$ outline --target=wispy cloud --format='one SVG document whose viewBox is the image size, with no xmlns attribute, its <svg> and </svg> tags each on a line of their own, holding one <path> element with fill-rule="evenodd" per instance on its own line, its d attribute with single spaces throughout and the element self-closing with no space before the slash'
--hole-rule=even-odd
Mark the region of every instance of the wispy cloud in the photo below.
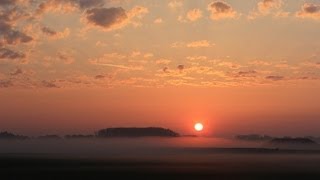
<svg viewBox="0 0 320 180">
<path fill-rule="evenodd" d="M 43 33 L 53 39 L 60 39 L 68 37 L 70 33 L 70 29 L 69 28 L 65 28 L 65 30 L 61 32 L 58 32 L 54 30 L 49 28 L 50 27 L 42 27 L 41 30 Z"/>
<path fill-rule="evenodd" d="M 154 20 L 154 23 L 157 24 L 162 24 L 164 22 L 162 18 L 158 18 Z"/>
<path fill-rule="evenodd" d="M 215 46 L 215 44 L 210 42 L 211 41 L 205 40 L 198 40 L 200 41 L 184 42 L 175 42 L 171 44 L 171 47 L 174 48 L 180 48 L 184 47 L 191 48 L 208 48 L 214 46 Z"/>
<path fill-rule="evenodd" d="M 95 65 L 105 66 L 118 68 L 130 70 L 139 71 L 143 70 L 143 67 L 139 66 L 135 67 L 123 65 L 116 64 L 102 63 L 95 63 Z"/>
</svg>

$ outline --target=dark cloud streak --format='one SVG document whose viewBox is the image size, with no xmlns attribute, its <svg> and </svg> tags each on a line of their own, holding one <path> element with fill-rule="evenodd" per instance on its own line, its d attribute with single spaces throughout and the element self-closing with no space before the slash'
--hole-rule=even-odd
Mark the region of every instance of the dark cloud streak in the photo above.
<svg viewBox="0 0 320 180">
<path fill-rule="evenodd" d="M 4 48 L 0 48 L 0 59 L 21 59 L 26 57 L 25 54 L 13 51 L 9 49 Z"/>
<path fill-rule="evenodd" d="M 265 78 L 269 80 L 278 81 L 282 80 L 285 78 L 282 76 L 276 76 L 270 75 L 272 76 L 266 76 Z"/>
<path fill-rule="evenodd" d="M 57 32 L 47 27 L 42 27 L 41 30 L 44 34 L 51 36 L 53 36 L 57 34 Z"/>
<path fill-rule="evenodd" d="M 0 80 L 0 88 L 7 88 L 13 86 L 13 83 L 9 80 Z"/>
<path fill-rule="evenodd" d="M 128 17 L 124 9 L 120 7 L 116 8 L 97 8 L 91 9 L 86 12 L 86 17 L 89 23 L 94 25 L 102 27 L 108 30 L 115 28 L 121 24 L 126 20 L 128 19 Z"/>
<path fill-rule="evenodd" d="M 54 82 L 50 81 L 43 80 L 42 83 L 43 86 L 49 88 L 59 88 Z"/>
</svg>

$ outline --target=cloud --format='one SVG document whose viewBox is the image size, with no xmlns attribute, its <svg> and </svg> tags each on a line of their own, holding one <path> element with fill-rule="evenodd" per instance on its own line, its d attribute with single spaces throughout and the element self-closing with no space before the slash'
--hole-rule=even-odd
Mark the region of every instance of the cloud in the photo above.
<svg viewBox="0 0 320 180">
<path fill-rule="evenodd" d="M 257 60 L 249 62 L 250 65 L 261 66 L 268 66 L 272 65 L 272 63 L 260 60 Z"/>
<path fill-rule="evenodd" d="M 10 23 L 11 22 L 6 22 L 5 20 L 0 18 L 0 44 L 4 45 L 8 44 L 12 45 L 16 45 L 22 43 L 28 43 L 32 41 L 33 39 L 33 38 L 20 31 L 14 30 Z"/>
<path fill-rule="evenodd" d="M 277 9 L 281 8 L 282 4 L 283 4 L 282 0 L 265 0 L 258 2 L 258 9 L 261 13 L 265 14 L 270 12 L 273 9 Z"/>
<path fill-rule="evenodd" d="M 296 78 L 299 80 L 303 80 L 314 79 L 306 76 L 303 76 L 301 77 Z"/>
<path fill-rule="evenodd" d="M 156 61 L 156 64 L 161 65 L 167 65 L 171 63 L 171 60 L 165 59 L 160 59 Z"/>
<path fill-rule="evenodd" d="M 104 79 L 106 77 L 103 75 L 97 75 L 93 78 L 98 79 Z"/>
<path fill-rule="evenodd" d="M 90 64 L 104 66 L 114 67 L 118 67 L 122 69 L 138 70 L 142 70 L 144 65 L 151 62 L 152 61 L 149 61 L 151 57 L 155 56 L 151 53 L 145 53 L 138 50 L 135 50 L 128 53 L 121 54 L 116 52 L 112 53 L 107 53 L 102 56 L 93 58 L 89 58 L 88 60 Z"/>
<path fill-rule="evenodd" d="M 178 65 L 177 68 L 179 71 L 183 71 L 185 68 L 185 66 L 181 64 L 182 65 Z"/>
<path fill-rule="evenodd" d="M 101 7 L 105 4 L 104 1 L 105 0 L 78 0 L 79 7 L 82 9 L 97 7 Z"/>
<path fill-rule="evenodd" d="M 75 59 L 74 56 L 74 52 L 71 50 L 61 50 L 57 52 L 55 56 L 48 56 L 43 58 L 42 64 L 47 67 L 48 67 L 54 64 L 60 64 L 62 63 L 68 65 L 74 63 Z"/>
<path fill-rule="evenodd" d="M 53 36 L 57 34 L 57 32 L 47 27 L 42 27 L 41 29 L 43 33 L 47 34 L 45 35 Z"/>
<path fill-rule="evenodd" d="M 149 12 L 148 8 L 141 6 L 136 6 L 131 9 L 132 10 L 126 11 L 126 13 L 128 17 L 128 23 L 135 25 L 133 26 L 138 26 L 140 25 L 139 22 L 134 21 L 133 19 L 135 18 L 140 19 L 144 17 L 144 15 L 148 14 Z"/>
<path fill-rule="evenodd" d="M 53 82 L 55 81 L 51 81 L 43 80 L 41 83 L 43 87 L 50 88 L 59 88 L 59 86 L 58 86 Z"/>
<path fill-rule="evenodd" d="M 306 62 L 302 63 L 303 66 L 315 68 L 320 68 L 320 62 Z"/>
<path fill-rule="evenodd" d="M 57 53 L 57 55 L 58 61 L 63 62 L 65 64 L 72 64 L 75 60 L 73 56 L 73 53 L 69 51 L 70 52 L 66 51 L 61 51 Z"/>
<path fill-rule="evenodd" d="M 186 46 L 189 48 L 198 48 L 211 47 L 211 45 L 209 41 L 205 40 L 199 40 L 201 41 L 196 41 L 188 43 L 187 44 Z"/>
<path fill-rule="evenodd" d="M 0 44 L 3 45 L 9 44 L 12 45 L 16 45 L 22 43 L 27 43 L 32 41 L 33 39 L 32 37 L 27 35 L 24 33 L 14 29 L 12 25 L 16 23 L 16 19 L 11 17 L 0 16 Z"/>
<path fill-rule="evenodd" d="M 160 24 L 163 23 L 163 19 L 162 18 L 158 18 L 154 20 L 155 25 L 156 24 Z"/>
<path fill-rule="evenodd" d="M 290 12 L 281 11 L 277 11 L 279 12 L 274 13 L 274 17 L 277 18 L 285 18 L 289 16 L 290 14 Z"/>
<path fill-rule="evenodd" d="M 106 43 L 101 41 L 97 41 L 95 45 L 98 47 L 104 47 L 108 45 Z"/>
<path fill-rule="evenodd" d="M 138 71 L 143 70 L 143 67 L 139 66 L 129 66 L 116 64 L 104 63 L 96 63 L 93 65 L 97 65 L 104 66 L 113 67 L 123 69 Z"/>
<path fill-rule="evenodd" d="M 206 60 L 209 58 L 206 56 L 189 56 L 185 58 L 189 60 L 191 61 L 195 61 Z"/>
<path fill-rule="evenodd" d="M 47 12 L 60 12 L 67 13 L 72 12 L 78 9 L 77 2 L 77 0 L 45 0 L 45 1 L 39 4 L 35 12 L 35 15 L 38 16 L 43 14 Z"/>
<path fill-rule="evenodd" d="M 89 62 L 92 64 L 104 64 L 113 63 L 115 61 L 123 60 L 127 58 L 127 57 L 128 56 L 117 53 L 109 53 L 105 54 L 101 57 L 97 58 L 89 59 Z"/>
<path fill-rule="evenodd" d="M 13 83 L 9 80 L 0 80 L 0 88 L 7 88 L 13 86 Z"/>
<path fill-rule="evenodd" d="M 41 30 L 42 32 L 53 39 L 61 39 L 69 36 L 70 32 L 69 28 L 67 28 L 62 32 L 58 32 L 51 29 L 47 27 L 42 27 Z"/>
<path fill-rule="evenodd" d="M 128 17 L 124 9 L 120 7 L 118 8 L 97 8 L 91 9 L 86 12 L 86 17 L 89 23 L 103 28 L 106 30 L 110 30 L 117 29 L 121 28 L 126 25 L 126 24 Z"/>
<path fill-rule="evenodd" d="M 101 57 L 97 58 L 89 59 L 89 63 L 94 65 L 103 66 L 113 67 L 115 68 L 131 70 L 138 71 L 143 70 L 143 66 L 136 65 L 138 64 L 136 63 L 141 61 L 132 61 L 136 64 L 133 65 L 131 61 L 130 61 L 132 57 L 141 56 L 142 54 L 142 53 L 138 51 L 134 51 L 127 55 L 125 55 L 117 53 L 113 53 L 105 54 Z M 117 64 L 120 62 L 122 64 Z M 123 65 L 126 63 L 127 63 L 127 65 Z"/>
<path fill-rule="evenodd" d="M 11 25 L 2 18 L 0 20 L 0 32 L 4 34 L 5 33 L 10 31 L 11 29 Z"/>
<path fill-rule="evenodd" d="M 132 54 L 129 56 L 133 58 L 141 55 L 141 52 L 139 51 L 134 51 L 130 53 Z"/>
<path fill-rule="evenodd" d="M 171 44 L 171 48 L 178 48 L 185 47 L 185 43 L 181 42 L 175 42 Z"/>
<path fill-rule="evenodd" d="M 39 4 L 36 10 L 35 15 L 38 16 L 43 14 L 47 12 L 56 12 L 69 13 L 78 10 L 83 10 L 98 7 L 102 7 L 105 3 L 105 1 L 103 0 L 45 0 L 45 1 Z"/>
<path fill-rule="evenodd" d="M 301 10 L 296 13 L 296 17 L 301 18 L 308 18 L 316 20 L 320 20 L 320 5 L 309 3 L 305 3 L 301 8 Z"/>
<path fill-rule="evenodd" d="M 145 55 L 144 53 L 144 58 L 149 58 L 154 57 L 154 54 L 152 53 L 146 53 Z"/>
<path fill-rule="evenodd" d="M 257 71 L 253 70 L 248 70 L 250 71 L 240 71 L 235 74 L 234 73 L 234 77 L 256 77 Z"/>
<path fill-rule="evenodd" d="M 183 1 L 181 0 L 172 0 L 168 3 L 168 7 L 175 10 L 175 9 L 180 8 L 183 6 Z"/>
<path fill-rule="evenodd" d="M 209 10 L 211 14 L 210 17 L 213 20 L 230 19 L 232 19 L 237 18 L 239 15 L 230 5 L 225 2 L 221 1 L 214 1 L 208 5 L 208 12 Z"/>
<path fill-rule="evenodd" d="M 276 76 L 272 75 L 270 76 L 266 76 L 265 78 L 269 80 L 276 81 L 282 80 L 285 78 L 282 76 Z"/>
<path fill-rule="evenodd" d="M 18 8 L 18 6 L 16 6 L 12 8 L 8 8 L 0 9 L 0 19 L 2 22 L 6 22 L 10 24 L 11 26 L 17 22 L 18 21 L 29 17 L 31 16 L 22 9 L 23 8 Z"/>
<path fill-rule="evenodd" d="M 186 16 L 188 20 L 192 21 L 192 22 L 197 20 L 201 18 L 202 16 L 202 11 L 199 9 L 193 9 L 188 11 Z"/>
<path fill-rule="evenodd" d="M 11 30 L 7 32 L 4 32 L 3 37 L 3 38 L 7 44 L 16 45 L 16 44 L 25 43 L 31 42 L 33 39 L 33 38 L 19 31 Z"/>
<path fill-rule="evenodd" d="M 132 9 L 131 10 L 126 12 L 122 7 L 120 7 L 114 8 L 116 7 L 108 8 L 94 8 L 86 11 L 85 16 L 87 23 L 96 27 L 99 27 L 106 31 L 109 31 L 122 28 L 129 24 L 133 24 L 133 25 L 137 26 L 140 24 L 132 20 L 136 17 L 141 18 L 144 14 L 148 13 L 148 9 L 144 7 L 138 6 L 137 6 Z"/>
<path fill-rule="evenodd" d="M 23 71 L 19 68 L 15 69 L 12 73 L 11 71 L 10 75 L 15 76 L 16 76 L 23 73 Z"/>
<path fill-rule="evenodd" d="M 227 67 L 227 68 L 232 69 L 238 69 L 242 66 L 240 65 L 232 62 L 224 61 L 217 64 L 220 66 Z"/>
<path fill-rule="evenodd" d="M 147 59 L 154 56 L 153 55 L 152 53 L 145 53 L 138 51 L 132 51 L 132 52 L 124 54 L 114 53 L 107 53 L 100 57 L 92 58 L 88 60 L 90 64 L 98 66 L 104 66 L 108 67 L 117 68 L 123 72 L 128 72 L 128 70 L 135 71 L 139 71 L 144 70 L 144 66 L 148 63 L 152 63 Z"/>
<path fill-rule="evenodd" d="M 22 43 L 28 43 L 32 41 L 33 39 L 32 37 L 16 29 L 18 22 L 23 19 L 29 16 L 21 10 L 15 7 L 10 9 L 4 8 L 6 9 L 0 9 L 0 46 L 9 45 L 16 45 Z"/>
<path fill-rule="evenodd" d="M 190 74 L 194 74 L 209 75 L 213 75 L 215 73 L 212 67 L 211 66 L 201 65 L 198 65 L 194 66 L 188 68 L 188 73 Z"/>
<path fill-rule="evenodd" d="M 283 2 L 282 0 L 263 0 L 257 3 L 257 9 L 254 10 L 249 13 L 248 18 L 249 19 L 255 19 L 260 16 L 265 16 L 271 14 L 275 17 L 288 17 L 288 16 L 290 13 L 282 10 Z"/>
<path fill-rule="evenodd" d="M 1 0 L 0 2 L 0 6 L 16 5 L 17 2 L 18 4 L 18 0 Z"/>
<path fill-rule="evenodd" d="M 189 22 L 183 17 L 185 16 L 179 15 L 177 19 L 179 22 L 185 23 Z"/>
<path fill-rule="evenodd" d="M 214 43 L 211 43 L 207 40 L 198 40 L 200 41 L 187 42 L 189 43 L 181 42 L 175 42 L 171 44 L 171 47 L 174 48 L 179 48 L 183 47 L 192 48 L 206 48 L 211 47 L 215 45 Z"/>
<path fill-rule="evenodd" d="M 0 59 L 13 59 L 11 60 L 17 59 L 21 59 L 26 57 L 26 55 L 22 53 L 13 51 L 9 49 L 4 48 L 0 48 Z"/>
</svg>

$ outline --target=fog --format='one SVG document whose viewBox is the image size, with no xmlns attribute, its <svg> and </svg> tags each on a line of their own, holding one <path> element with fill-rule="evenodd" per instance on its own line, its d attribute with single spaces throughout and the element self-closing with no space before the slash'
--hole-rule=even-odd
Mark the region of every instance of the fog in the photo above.
<svg viewBox="0 0 320 180">
<path fill-rule="evenodd" d="M 216 138 L 194 137 L 180 137 L 178 138 L 122 138 L 88 139 L 40 139 L 18 140 L 0 140 L 0 154 L 5 155 L 28 155 L 39 156 L 62 157 L 84 157 L 113 158 L 145 158 L 160 159 L 174 157 L 178 159 L 187 156 L 196 156 L 200 158 L 209 155 L 225 153 L 230 154 L 239 154 L 239 149 L 243 149 L 240 153 L 246 152 L 256 154 L 249 149 L 270 149 L 279 148 L 282 150 L 290 149 L 311 150 L 320 150 L 319 146 L 303 146 L 299 145 L 293 146 L 272 146 L 265 142 L 259 142 L 241 141 L 232 139 Z"/>
<path fill-rule="evenodd" d="M 0 140 L 0 165 L 3 169 L 2 173 L 7 177 L 14 179 L 24 179 L 24 177 L 37 177 L 40 179 L 84 179 L 106 179 L 112 177 L 129 179 L 133 177 L 143 177 L 149 179 L 166 179 L 172 176 L 176 176 L 180 179 L 215 179 L 303 179 L 307 177 L 319 176 L 320 156 L 318 145 L 312 147 L 307 145 L 274 147 L 265 142 L 258 142 L 240 141 L 232 139 L 192 137 L 179 137 L 177 138 L 130 138 L 54 139 L 3 140 Z"/>
<path fill-rule="evenodd" d="M 165 149 L 170 149 L 194 147 L 217 147 L 215 148 L 224 147 L 259 147 L 263 144 L 241 141 L 237 141 L 229 139 L 217 138 L 204 138 L 182 137 L 177 138 L 122 138 L 80 139 L 40 139 L 18 140 L 0 140 L 0 153 L 16 153 L 26 154 L 30 153 L 35 154 L 74 154 L 97 155 L 97 154 L 105 156 L 122 155 L 128 156 L 132 155 L 141 154 L 154 153 L 158 151 L 156 150 L 162 151 Z"/>
</svg>

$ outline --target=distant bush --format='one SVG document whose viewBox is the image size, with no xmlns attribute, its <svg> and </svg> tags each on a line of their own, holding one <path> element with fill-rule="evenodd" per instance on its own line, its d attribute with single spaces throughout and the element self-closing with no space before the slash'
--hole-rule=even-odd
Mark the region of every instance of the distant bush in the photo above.
<svg viewBox="0 0 320 180">
<path fill-rule="evenodd" d="M 283 138 L 275 138 L 270 141 L 270 143 L 275 144 L 317 144 L 316 142 L 308 138 L 295 138 L 285 137 Z"/>
<path fill-rule="evenodd" d="M 85 135 L 78 134 L 74 135 L 66 135 L 65 138 L 68 139 L 82 139 L 89 138 L 93 138 L 96 136 L 92 135 Z"/>
<path fill-rule="evenodd" d="M 61 139 L 61 137 L 57 135 L 46 135 L 42 136 L 39 136 L 38 139 Z"/>
<path fill-rule="evenodd" d="M 240 140 L 253 141 L 268 141 L 272 139 L 273 139 L 273 137 L 266 135 L 252 134 L 248 134 L 250 135 L 238 135 L 237 134 L 236 139 Z"/>
<path fill-rule="evenodd" d="M 6 132 L 0 132 L 0 139 L 18 139 L 22 140 L 27 139 L 29 138 L 26 136 L 18 135 L 11 133 L 4 131 Z"/>
<path fill-rule="evenodd" d="M 180 136 L 179 134 L 169 129 L 167 129 L 156 127 L 138 128 L 134 127 L 132 128 L 110 128 L 99 130 L 96 134 L 97 137 L 146 137 L 150 136 L 157 137 L 176 137 Z"/>
</svg>

